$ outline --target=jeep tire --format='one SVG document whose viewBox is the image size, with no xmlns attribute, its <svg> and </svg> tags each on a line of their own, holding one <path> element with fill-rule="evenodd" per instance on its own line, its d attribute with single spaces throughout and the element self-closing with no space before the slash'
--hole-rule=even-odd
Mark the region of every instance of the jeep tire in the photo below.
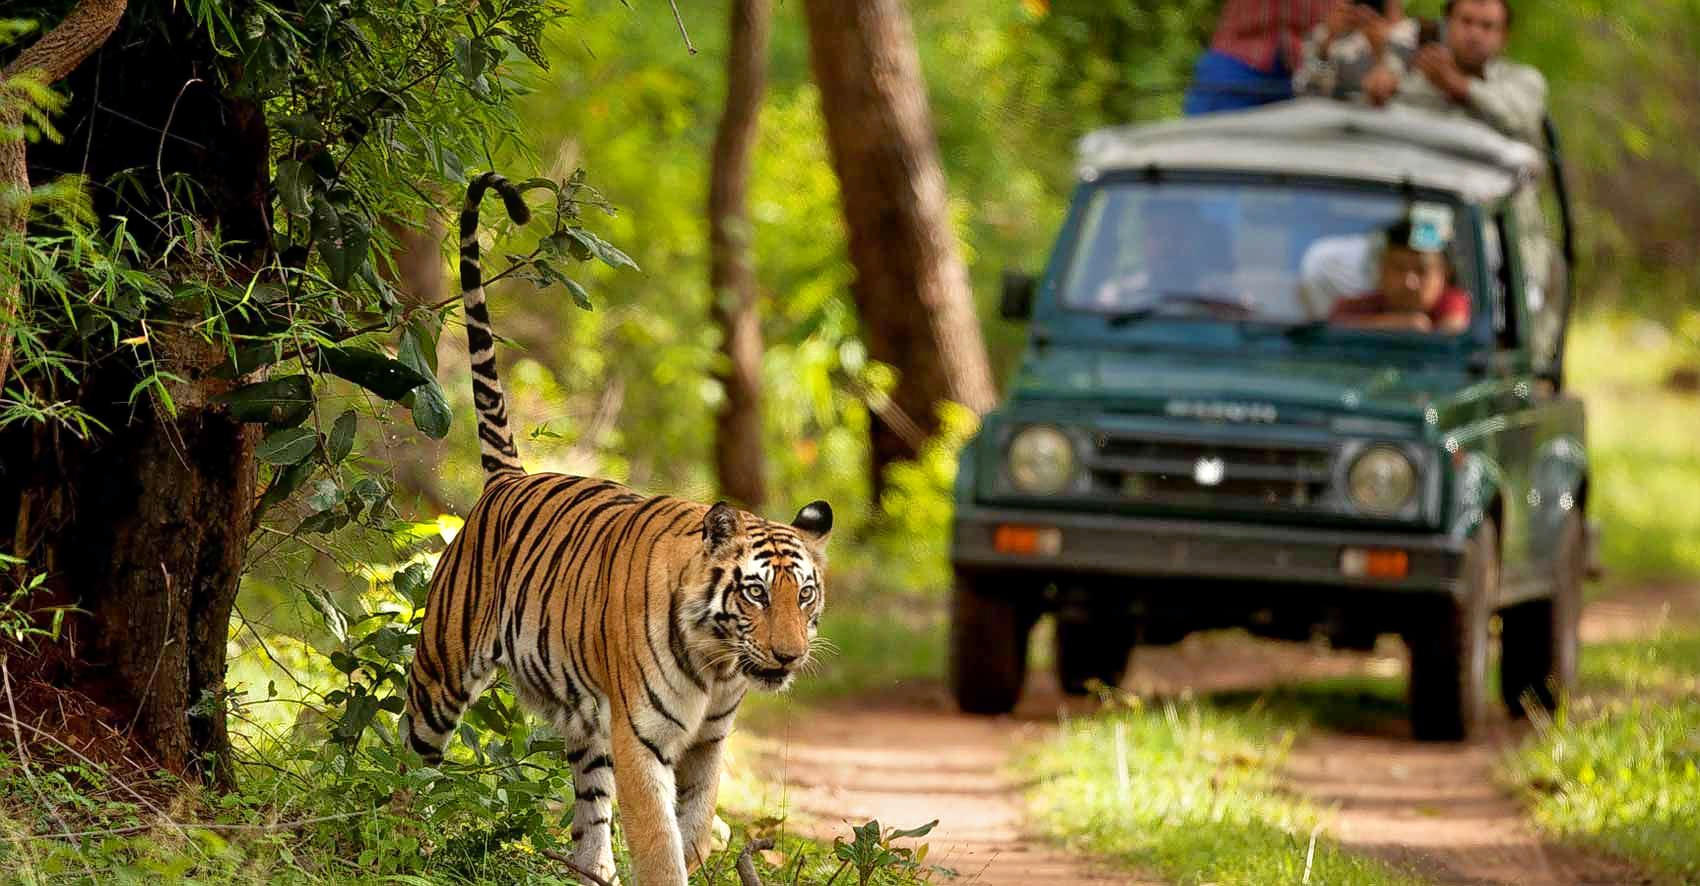
<svg viewBox="0 0 1700 886">
<path fill-rule="evenodd" d="M 1501 614 L 1502 630 L 1501 681 L 1503 698 L 1513 715 L 1526 715 L 1525 698 L 1530 696 L 1544 709 L 1553 711 L 1560 695 L 1574 683 L 1579 652 L 1578 630 L 1587 553 L 1584 521 L 1581 512 L 1572 510 L 1561 527 L 1553 570 L 1554 595 L 1549 598 L 1527 601 L 1505 609 Z"/>
<path fill-rule="evenodd" d="M 952 595 L 949 661 L 950 687 L 960 709 L 966 713 L 992 715 L 1011 712 L 1020 696 L 1026 673 L 1028 640 L 1033 623 L 1034 604 L 990 586 L 991 576 L 972 576 L 957 572 Z"/>
<path fill-rule="evenodd" d="M 1063 693 L 1078 696 L 1088 694 L 1090 681 L 1097 680 L 1112 688 L 1118 686 L 1125 672 L 1133 646 L 1133 625 L 1124 620 L 1103 617 L 1088 619 L 1072 618 L 1059 614 L 1056 618 L 1053 653 L 1057 677 Z"/>
<path fill-rule="evenodd" d="M 1497 528 L 1491 517 L 1483 521 L 1469 542 L 1462 562 L 1459 595 L 1428 598 L 1413 616 L 1404 636 L 1410 653 L 1409 690 L 1412 734 L 1420 741 L 1455 741 L 1467 739 L 1476 731 L 1484 716 L 1489 640 L 1489 623 L 1499 577 Z"/>
</svg>

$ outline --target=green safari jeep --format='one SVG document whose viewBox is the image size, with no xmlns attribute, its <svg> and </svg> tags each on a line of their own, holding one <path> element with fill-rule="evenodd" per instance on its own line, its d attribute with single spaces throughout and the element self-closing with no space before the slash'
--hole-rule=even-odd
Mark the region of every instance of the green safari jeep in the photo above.
<svg viewBox="0 0 1700 886">
<path fill-rule="evenodd" d="M 1420 739 L 1465 739 L 1485 714 L 1497 614 L 1501 695 L 1515 714 L 1531 704 L 1549 706 L 1576 673 L 1581 586 L 1592 545 L 1583 404 L 1564 389 L 1563 355 L 1570 304 L 1570 222 L 1553 128 L 1544 152 L 1457 117 L 1302 100 L 1256 110 L 1096 132 L 1080 141 L 1078 188 L 1043 276 L 1006 275 L 1003 315 L 1031 321 L 1026 349 L 1009 394 L 962 453 L 955 493 L 950 684 L 962 710 L 992 715 L 1013 709 L 1025 683 L 1029 633 L 1041 614 L 1055 613 L 1055 668 L 1066 692 L 1120 681 L 1134 645 L 1174 643 L 1193 631 L 1243 626 L 1257 635 L 1368 650 L 1382 633 L 1400 634 L 1408 647 L 1412 733 Z"/>
</svg>

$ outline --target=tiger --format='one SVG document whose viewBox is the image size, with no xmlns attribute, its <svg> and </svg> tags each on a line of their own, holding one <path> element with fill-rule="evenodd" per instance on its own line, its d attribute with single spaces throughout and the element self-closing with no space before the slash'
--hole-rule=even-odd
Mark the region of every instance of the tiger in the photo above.
<svg viewBox="0 0 1700 886">
<path fill-rule="evenodd" d="M 681 886 L 710 853 L 724 742 L 748 689 L 784 691 L 810 659 L 825 601 L 825 550 L 833 520 L 831 506 L 818 499 L 802 507 L 789 525 L 765 520 L 721 501 L 711 506 L 680 498 L 644 495 L 606 479 L 524 471 L 509 425 L 480 266 L 479 207 L 487 190 L 496 190 L 516 224 L 530 218 L 521 194 L 501 175 L 488 171 L 470 181 L 460 217 L 460 277 L 485 488 L 438 562 L 429 589 L 410 673 L 401 731 L 407 746 L 428 764 L 436 764 L 466 708 L 505 671 L 523 707 L 549 722 L 563 736 L 575 792 L 571 822 L 572 866 L 615 883 L 610 826 L 615 796 L 639 886 Z"/>
</svg>

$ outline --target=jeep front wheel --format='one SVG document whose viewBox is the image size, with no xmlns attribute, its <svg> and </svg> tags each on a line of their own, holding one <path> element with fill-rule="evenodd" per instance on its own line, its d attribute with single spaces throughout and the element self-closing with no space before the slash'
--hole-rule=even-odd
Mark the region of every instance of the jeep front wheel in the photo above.
<svg viewBox="0 0 1700 886">
<path fill-rule="evenodd" d="M 1484 715 L 1486 674 L 1489 651 L 1489 622 L 1499 576 L 1497 529 L 1492 519 L 1485 519 L 1467 546 L 1460 574 L 1461 586 L 1458 595 L 1428 600 L 1414 616 L 1404 636 L 1410 653 L 1409 689 L 1412 733 L 1416 739 L 1428 741 L 1454 741 L 1467 739 L 1478 727 Z"/>
<path fill-rule="evenodd" d="M 971 577 L 958 573 L 953 590 L 950 641 L 950 685 L 959 707 L 965 713 L 993 715 L 1011 712 L 1019 698 L 1026 674 L 1028 640 L 1033 622 L 1031 601 L 1000 593 L 994 588 L 980 589 L 988 580 L 984 577 Z"/>
<path fill-rule="evenodd" d="M 1550 598 L 1528 601 L 1508 608 L 1501 613 L 1502 631 L 1501 680 L 1503 697 L 1513 715 L 1527 714 L 1524 702 L 1531 695 L 1538 706 L 1553 711 L 1559 696 L 1575 680 L 1579 648 L 1578 631 L 1587 554 L 1582 514 L 1572 510 L 1561 527 L 1553 573 L 1554 593 Z"/>
</svg>

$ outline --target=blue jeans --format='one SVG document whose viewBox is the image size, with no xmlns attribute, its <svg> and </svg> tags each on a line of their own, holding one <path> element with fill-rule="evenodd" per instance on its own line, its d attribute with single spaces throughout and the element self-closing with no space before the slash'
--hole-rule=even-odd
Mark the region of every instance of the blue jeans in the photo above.
<svg viewBox="0 0 1700 886">
<path fill-rule="evenodd" d="M 1278 60 L 1274 71 L 1265 71 L 1251 67 L 1237 58 L 1212 50 L 1201 55 L 1195 66 L 1193 84 L 1184 97 L 1183 112 L 1186 116 L 1243 109 L 1293 98 L 1290 71 Z"/>
</svg>

